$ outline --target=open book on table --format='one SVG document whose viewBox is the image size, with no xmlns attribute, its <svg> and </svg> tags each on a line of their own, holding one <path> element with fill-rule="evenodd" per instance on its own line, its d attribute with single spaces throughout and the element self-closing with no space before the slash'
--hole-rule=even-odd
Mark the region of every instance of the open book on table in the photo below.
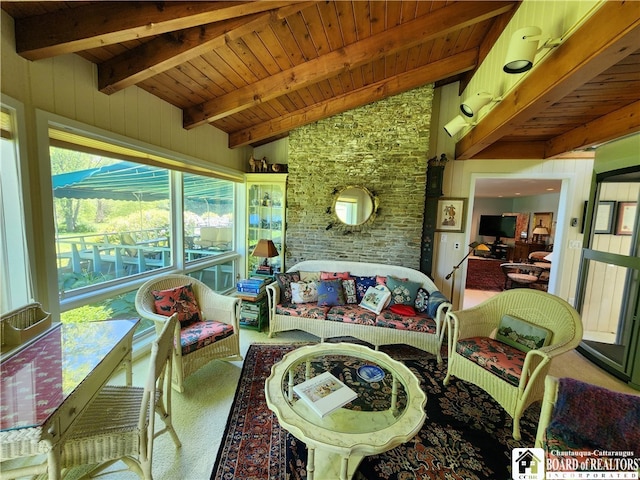
<svg viewBox="0 0 640 480">
<path fill-rule="evenodd" d="M 293 387 L 294 392 L 314 410 L 319 415 L 323 417 L 357 398 L 356 392 L 351 389 L 329 372 L 325 372 Z"/>
</svg>

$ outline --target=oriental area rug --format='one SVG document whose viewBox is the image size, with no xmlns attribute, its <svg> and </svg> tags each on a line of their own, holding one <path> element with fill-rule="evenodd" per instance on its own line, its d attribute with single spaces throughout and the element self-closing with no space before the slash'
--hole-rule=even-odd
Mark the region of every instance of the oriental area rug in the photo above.
<svg viewBox="0 0 640 480">
<path fill-rule="evenodd" d="M 500 266 L 503 261 L 493 259 L 469 258 L 467 266 L 466 288 L 475 290 L 496 291 L 501 291 L 504 289 L 505 277 Z"/>
<path fill-rule="evenodd" d="M 385 453 L 364 458 L 354 477 L 359 480 L 387 479 L 394 480 L 426 479 L 463 480 L 489 479 L 500 480 L 511 478 L 511 452 L 513 448 L 533 447 L 541 404 L 535 403 L 527 409 L 521 420 L 522 441 L 512 439 L 512 421 L 495 400 L 474 385 L 454 378 L 446 387 L 442 382 L 446 374 L 446 359 L 439 367 L 434 356 L 408 346 L 388 346 L 381 349 L 410 368 L 427 394 L 426 419 L 422 428 L 412 440 Z M 279 426 L 276 416 L 266 406 L 264 386 L 272 365 L 281 359 L 283 355 L 302 345 L 252 344 L 248 350 L 225 432 L 211 476 L 211 480 L 306 480 L 306 446 Z"/>
</svg>

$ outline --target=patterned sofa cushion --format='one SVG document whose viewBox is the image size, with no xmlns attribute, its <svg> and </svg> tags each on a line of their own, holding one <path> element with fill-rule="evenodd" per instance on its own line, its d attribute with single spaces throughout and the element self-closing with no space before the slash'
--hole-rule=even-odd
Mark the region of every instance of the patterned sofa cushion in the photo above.
<svg viewBox="0 0 640 480">
<path fill-rule="evenodd" d="M 234 333 L 233 326 L 223 323 L 215 321 L 206 321 L 204 322 L 195 322 L 181 329 L 180 339 L 182 354 L 186 355 L 207 345 L 214 343 L 227 337 Z"/>
<path fill-rule="evenodd" d="M 356 304 L 348 304 L 340 306 L 335 306 L 330 309 L 327 315 L 327 320 L 331 321 L 347 323 L 360 324 L 373 326 L 375 323 L 376 317 L 375 313 L 363 308 Z"/>
<path fill-rule="evenodd" d="M 523 352 L 496 340 L 486 337 L 473 337 L 457 341 L 456 349 L 457 353 L 474 362 L 480 366 L 515 386 L 519 384 L 526 354 Z"/>
<path fill-rule="evenodd" d="M 408 330 L 436 334 L 436 325 L 434 320 L 426 314 L 421 314 L 419 313 L 414 316 L 406 316 L 393 313 L 391 310 L 385 309 L 376 317 L 376 326 L 396 329 L 401 330 Z"/>
<path fill-rule="evenodd" d="M 285 304 L 278 304 L 276 307 L 276 314 L 309 318 L 318 319 L 325 319 L 328 311 L 332 307 L 319 307 L 316 303 L 296 304 L 289 303 Z"/>
</svg>

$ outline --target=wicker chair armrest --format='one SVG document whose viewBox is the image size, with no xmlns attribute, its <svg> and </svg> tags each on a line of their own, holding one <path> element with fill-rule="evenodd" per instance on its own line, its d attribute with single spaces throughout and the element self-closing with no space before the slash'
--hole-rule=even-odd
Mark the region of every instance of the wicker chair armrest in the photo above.
<svg viewBox="0 0 640 480">
<path fill-rule="evenodd" d="M 266 286 L 266 290 L 268 302 L 268 307 L 270 312 L 275 312 L 275 308 L 277 304 L 280 297 L 280 287 L 277 282 L 273 282 Z"/>
<path fill-rule="evenodd" d="M 542 370 L 551 360 L 551 357 L 541 349 L 533 349 L 526 354 L 522 372 L 520 379 L 519 389 L 524 392 L 528 385 L 534 383 Z"/>
<path fill-rule="evenodd" d="M 238 326 L 238 316 L 240 300 L 239 298 L 220 294 L 209 289 L 204 289 L 197 292 L 199 305 L 203 313 L 204 320 L 213 320 L 231 325 Z"/>
</svg>

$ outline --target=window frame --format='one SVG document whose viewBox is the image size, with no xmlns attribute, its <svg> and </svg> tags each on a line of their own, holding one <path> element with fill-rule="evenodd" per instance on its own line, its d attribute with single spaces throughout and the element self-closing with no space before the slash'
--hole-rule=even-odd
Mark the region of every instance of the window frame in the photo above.
<svg viewBox="0 0 640 480">
<path fill-rule="evenodd" d="M 41 288 L 43 303 L 49 306 L 54 321 L 59 321 L 61 312 L 66 311 L 132 291 L 154 276 L 170 273 L 192 273 L 204 268 L 233 261 L 237 273 L 241 264 L 242 254 L 237 248 L 243 244 L 238 239 L 242 238 L 244 222 L 237 220 L 243 201 L 239 196 L 244 180 L 244 173 L 220 166 L 213 166 L 200 160 L 88 125 L 41 110 L 36 110 L 36 124 L 39 192 L 39 216 L 30 218 L 43 218 L 39 233 L 43 248 L 35 254 L 33 271 Z M 64 131 L 90 138 L 120 147 L 133 149 L 147 155 L 167 159 L 167 165 L 161 166 L 170 170 L 171 222 L 172 251 L 173 265 L 142 274 L 126 277 L 79 289 L 61 298 L 58 293 L 57 271 L 55 245 L 55 225 L 53 213 L 53 196 L 51 192 L 51 164 L 49 149 L 51 145 L 49 129 Z M 174 165 L 194 165 L 193 173 L 202 175 L 204 171 L 211 172 L 211 176 L 231 181 L 234 185 L 234 251 L 191 262 L 185 262 L 182 253 L 184 249 L 183 208 L 182 191 L 182 172 L 170 167 Z M 152 165 L 161 167 L 153 160 Z"/>
</svg>

